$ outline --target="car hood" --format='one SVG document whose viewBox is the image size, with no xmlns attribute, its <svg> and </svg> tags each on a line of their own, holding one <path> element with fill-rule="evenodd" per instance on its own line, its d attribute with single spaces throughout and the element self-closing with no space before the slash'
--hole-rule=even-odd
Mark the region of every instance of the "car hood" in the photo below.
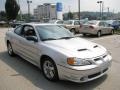
<svg viewBox="0 0 120 90">
<path fill-rule="evenodd" d="M 100 45 L 97 44 L 80 38 L 72 38 L 70 39 L 65 39 L 57 40 L 45 41 L 45 44 L 49 46 L 53 46 L 51 47 L 57 50 L 65 52 L 64 53 L 66 52 L 68 54 L 69 52 L 70 56 L 81 58 L 91 58 L 96 57 L 102 55 L 106 52 L 106 49 Z"/>
</svg>

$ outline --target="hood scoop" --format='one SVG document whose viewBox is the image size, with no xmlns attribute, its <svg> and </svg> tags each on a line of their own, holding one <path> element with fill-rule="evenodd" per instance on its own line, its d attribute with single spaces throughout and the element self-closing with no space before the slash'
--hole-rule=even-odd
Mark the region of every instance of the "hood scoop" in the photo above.
<svg viewBox="0 0 120 90">
<path fill-rule="evenodd" d="M 97 45 L 96 45 L 92 48 L 97 48 L 99 46 Z"/>
<path fill-rule="evenodd" d="M 76 51 L 85 51 L 89 49 L 87 49 L 79 49 Z"/>
</svg>

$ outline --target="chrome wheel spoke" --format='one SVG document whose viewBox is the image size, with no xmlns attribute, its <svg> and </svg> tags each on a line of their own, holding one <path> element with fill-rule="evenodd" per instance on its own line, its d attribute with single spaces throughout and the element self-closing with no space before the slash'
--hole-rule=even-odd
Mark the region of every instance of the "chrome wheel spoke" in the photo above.
<svg viewBox="0 0 120 90">
<path fill-rule="evenodd" d="M 53 77 L 54 77 L 54 72 L 52 71 L 50 71 L 50 76 Z"/>
<path fill-rule="evenodd" d="M 55 73 L 54 69 L 55 71 L 54 67 L 50 61 L 45 61 L 43 67 L 44 72 L 47 78 L 53 78 L 54 76 L 54 71 Z"/>
<path fill-rule="evenodd" d="M 8 50 L 9 54 L 12 54 L 12 48 L 10 44 L 8 46 Z"/>
</svg>

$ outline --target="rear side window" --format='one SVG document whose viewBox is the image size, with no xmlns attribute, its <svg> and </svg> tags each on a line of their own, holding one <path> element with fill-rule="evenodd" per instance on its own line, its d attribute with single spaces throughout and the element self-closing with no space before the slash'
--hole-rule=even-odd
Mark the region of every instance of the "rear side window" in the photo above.
<svg viewBox="0 0 120 90">
<path fill-rule="evenodd" d="M 20 27 L 17 27 L 14 31 L 17 35 L 21 35 L 22 27 L 23 26 L 18 26 Z"/>
<path fill-rule="evenodd" d="M 105 23 L 104 22 L 100 22 L 99 25 L 100 26 L 105 26 Z"/>
<path fill-rule="evenodd" d="M 75 25 L 80 25 L 80 22 L 79 21 L 75 21 L 74 24 Z"/>
</svg>

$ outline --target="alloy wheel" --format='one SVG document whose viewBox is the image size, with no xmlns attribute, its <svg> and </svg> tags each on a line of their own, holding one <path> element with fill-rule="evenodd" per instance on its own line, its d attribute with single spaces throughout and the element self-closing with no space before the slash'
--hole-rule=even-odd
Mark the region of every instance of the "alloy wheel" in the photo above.
<svg viewBox="0 0 120 90">
<path fill-rule="evenodd" d="M 43 66 L 43 70 L 46 77 L 50 79 L 54 78 L 55 74 L 55 70 L 54 66 L 51 62 L 47 60 L 47 61 L 44 62 Z"/>
<path fill-rule="evenodd" d="M 15 55 L 14 54 L 12 47 L 10 43 L 7 44 L 8 54 L 11 56 Z"/>
</svg>

